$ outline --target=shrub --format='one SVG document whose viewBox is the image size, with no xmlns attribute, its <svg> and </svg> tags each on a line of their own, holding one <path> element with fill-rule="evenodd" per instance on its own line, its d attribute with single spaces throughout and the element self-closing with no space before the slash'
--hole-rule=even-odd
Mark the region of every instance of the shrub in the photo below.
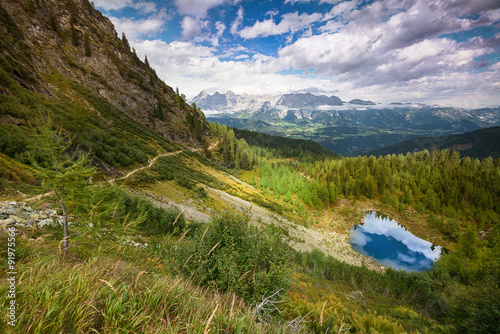
<svg viewBox="0 0 500 334">
<path fill-rule="evenodd" d="M 264 295 L 269 295 L 281 289 L 286 290 L 289 285 L 290 273 L 286 266 L 288 249 L 278 236 L 271 236 L 249 226 L 248 216 L 226 213 L 222 215 L 217 215 L 205 229 L 200 229 L 196 236 L 187 242 L 186 246 L 177 250 L 178 264 L 178 269 L 185 277 L 192 277 L 194 281 L 204 286 L 209 286 L 221 291 L 233 291 L 239 296 L 250 302 L 260 301 Z"/>
</svg>

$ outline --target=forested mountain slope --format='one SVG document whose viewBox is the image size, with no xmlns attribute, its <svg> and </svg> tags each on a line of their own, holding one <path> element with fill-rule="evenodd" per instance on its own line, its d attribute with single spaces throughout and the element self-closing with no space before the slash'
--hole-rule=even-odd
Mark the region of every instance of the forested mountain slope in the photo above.
<svg viewBox="0 0 500 334">
<path fill-rule="evenodd" d="M 483 159 L 490 156 L 494 159 L 500 158 L 500 127 L 491 127 L 461 134 L 433 137 L 421 137 L 405 141 L 389 146 L 383 148 L 356 152 L 352 153 L 351 156 L 362 155 L 368 155 L 381 156 L 389 154 L 403 154 L 426 150 L 432 151 L 438 149 L 449 149 L 459 151 L 462 156 L 467 156 L 473 158 Z"/>
<path fill-rule="evenodd" d="M 209 133 L 202 113 L 186 104 L 184 96 L 165 84 L 145 60 L 140 60 L 124 36 L 118 37 L 111 22 L 99 12 L 86 0 L 64 1 L 46 0 L 42 1 L 21 0 L 17 1 L 1 1 L 0 6 L 0 150 L 11 157 L 24 153 L 29 124 L 35 125 L 39 120 L 50 118 L 55 126 L 62 126 L 65 132 L 74 138 L 73 143 L 85 150 L 92 150 L 103 170 L 110 172 L 112 167 L 125 167 L 147 161 L 147 157 L 155 155 L 160 151 L 171 150 L 178 146 L 169 140 L 201 147 Z"/>
<path fill-rule="evenodd" d="M 381 157 L 344 158 L 310 141 L 288 139 L 232 129 L 218 123 L 207 123 L 200 109 L 157 78 L 154 70 L 131 50 L 125 36 L 117 37 L 112 24 L 85 0 L 0 0 L 0 244 L 9 246 L 0 248 L 0 283 L 4 304 L 15 304 L 14 320 L 0 322 L 1 333 L 59 333 L 63 332 L 130 333 L 348 333 L 491 333 L 497 331 L 499 314 L 500 242 L 500 168 L 492 159 L 474 160 L 447 149 Z M 381 267 L 352 249 L 348 242 L 350 228 L 363 220 L 365 210 L 376 210 L 390 215 L 415 234 L 449 249 L 429 272 L 411 273 Z M 340 129 L 345 134 L 358 133 L 358 128 L 320 125 L 325 139 Z M 274 126 L 261 120 L 269 116 L 261 114 L 254 124 Z M 291 111 L 285 115 L 292 124 L 299 118 Z M 16 284 L 10 283 L 10 271 L 15 273 Z"/>
</svg>

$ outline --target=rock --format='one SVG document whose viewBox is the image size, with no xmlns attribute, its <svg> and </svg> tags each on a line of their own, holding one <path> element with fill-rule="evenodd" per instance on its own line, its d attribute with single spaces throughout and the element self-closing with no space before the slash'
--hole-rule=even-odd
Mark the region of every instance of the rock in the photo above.
<svg viewBox="0 0 500 334">
<path fill-rule="evenodd" d="M 350 299 L 352 299 L 363 302 L 365 301 L 365 298 L 361 291 L 354 291 L 350 293 L 348 297 Z"/>
<path fill-rule="evenodd" d="M 53 220 L 49 218 L 42 220 L 37 223 L 37 225 L 39 228 L 43 228 L 47 226 L 53 226 L 55 225 Z"/>
</svg>

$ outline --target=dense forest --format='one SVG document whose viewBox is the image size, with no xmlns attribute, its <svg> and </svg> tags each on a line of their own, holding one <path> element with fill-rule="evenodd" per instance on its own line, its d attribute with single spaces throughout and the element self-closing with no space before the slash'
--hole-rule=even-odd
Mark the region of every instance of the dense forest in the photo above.
<svg viewBox="0 0 500 334">
<path fill-rule="evenodd" d="M 378 199 L 397 208 L 401 211 L 410 206 L 422 212 L 428 212 L 432 220 L 455 240 L 459 237 L 460 222 L 474 223 L 482 230 L 498 221 L 500 209 L 500 169 L 490 157 L 481 161 L 467 157 L 461 158 L 457 151 L 437 150 L 431 154 L 427 151 L 404 155 L 390 155 L 383 157 L 364 157 L 318 160 L 313 163 L 281 160 L 273 161 L 263 158 L 259 158 L 259 186 L 291 199 L 294 193 L 306 204 L 318 207 L 326 203 L 333 203 L 339 195 L 354 199 Z M 448 218 L 447 223 L 433 218 L 436 213 Z"/>
</svg>

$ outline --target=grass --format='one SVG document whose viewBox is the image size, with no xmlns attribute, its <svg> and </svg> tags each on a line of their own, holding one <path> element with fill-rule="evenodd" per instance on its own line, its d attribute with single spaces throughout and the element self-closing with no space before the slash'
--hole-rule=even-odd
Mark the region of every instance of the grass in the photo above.
<svg viewBox="0 0 500 334">
<path fill-rule="evenodd" d="M 245 305 L 242 300 L 230 293 L 223 294 L 195 286 L 187 280 L 175 277 L 167 272 L 160 266 L 154 266 L 155 261 L 140 261 L 144 258 L 151 259 L 152 254 L 146 249 L 136 249 L 130 246 L 114 244 L 102 244 L 93 250 L 83 258 L 79 257 L 79 251 L 73 250 L 68 258 L 63 258 L 58 254 L 56 242 L 39 242 L 29 241 L 29 231 L 23 231 L 18 238 L 17 251 L 20 257 L 17 263 L 18 281 L 16 295 L 16 326 L 12 328 L 5 322 L 0 323 L 0 331 L 4 333 L 59 333 L 63 332 L 82 333 L 194 333 L 284 333 L 288 331 L 283 324 L 273 323 L 259 324 L 254 321 L 253 310 Z M 8 284 L 3 271 L 0 293 L 3 297 L 7 295 Z M 125 259 L 133 256 L 133 261 Z"/>
</svg>

